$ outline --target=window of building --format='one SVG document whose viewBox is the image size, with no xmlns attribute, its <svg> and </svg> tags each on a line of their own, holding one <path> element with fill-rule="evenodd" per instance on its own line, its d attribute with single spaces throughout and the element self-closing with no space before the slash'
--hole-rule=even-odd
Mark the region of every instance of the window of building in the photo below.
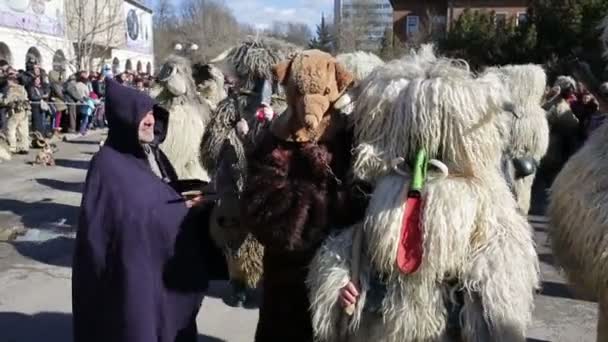
<svg viewBox="0 0 608 342">
<path fill-rule="evenodd" d="M 406 35 L 410 35 L 418 33 L 419 29 L 419 16 L 409 15 L 411 16 L 407 16 L 406 21 Z"/>
<path fill-rule="evenodd" d="M 496 13 L 495 16 L 495 23 L 497 27 L 504 27 L 506 26 L 507 18 L 507 14 L 505 13 Z"/>
<path fill-rule="evenodd" d="M 526 23 L 528 19 L 528 17 L 527 13 L 523 12 L 517 14 L 517 25 L 521 25 Z"/>
</svg>

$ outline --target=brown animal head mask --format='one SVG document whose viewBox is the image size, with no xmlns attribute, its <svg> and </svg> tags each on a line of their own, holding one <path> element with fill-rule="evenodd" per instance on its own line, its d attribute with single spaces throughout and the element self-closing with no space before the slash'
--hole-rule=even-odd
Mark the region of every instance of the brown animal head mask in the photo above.
<svg viewBox="0 0 608 342">
<path fill-rule="evenodd" d="M 284 140 L 300 142 L 317 141 L 326 141 L 330 139 L 342 128 L 341 119 L 337 118 L 333 106 L 353 83 L 354 79 L 351 73 L 346 70 L 332 55 L 318 50 L 306 50 L 287 61 L 282 62 L 276 65 L 273 70 L 275 78 L 285 87 L 288 106 L 288 110 L 273 121 L 272 130 L 275 135 Z"/>
</svg>

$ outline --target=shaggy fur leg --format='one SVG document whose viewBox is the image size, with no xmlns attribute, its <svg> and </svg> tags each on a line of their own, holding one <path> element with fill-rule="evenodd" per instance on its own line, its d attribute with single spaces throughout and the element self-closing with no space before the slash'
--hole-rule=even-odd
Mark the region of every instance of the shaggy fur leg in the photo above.
<svg viewBox="0 0 608 342">
<path fill-rule="evenodd" d="M 343 319 L 344 311 L 338 302 L 340 290 L 350 281 L 351 257 L 353 229 L 361 229 L 355 225 L 355 228 L 348 229 L 336 236 L 328 238 L 324 244 L 318 251 L 310 266 L 311 271 L 308 275 L 307 284 L 311 301 L 312 320 L 315 337 L 322 341 L 337 341 L 345 332 Z M 354 314 L 350 320 L 349 329 L 353 335 L 365 335 L 364 331 L 357 330 L 361 320 L 362 308 L 365 303 L 365 294 L 367 286 L 367 279 L 360 279 L 360 291 L 361 295 Z M 361 267 L 361 278 L 366 278 L 366 267 Z"/>
<path fill-rule="evenodd" d="M 229 273 L 231 290 L 224 299 L 225 304 L 234 307 L 257 308 L 257 300 L 255 288 L 250 285 L 251 281 L 251 277 L 247 274 L 243 268 L 243 260 L 231 255 L 227 255 L 226 257 Z"/>
<path fill-rule="evenodd" d="M 534 182 L 535 175 L 531 175 L 521 179 L 516 180 L 514 185 L 515 189 L 515 193 L 517 194 L 517 200 L 518 206 L 521 211 L 524 215 L 528 214 L 530 209 L 532 192 L 532 186 Z"/>
<path fill-rule="evenodd" d="M 531 229 L 525 218 L 514 210 L 515 205 L 510 205 L 488 213 L 487 218 L 479 228 L 481 233 L 492 229 L 498 232 L 482 249 L 477 252 L 464 284 L 467 292 L 475 294 L 479 299 L 469 299 L 469 303 L 465 305 L 465 315 L 468 319 L 463 322 L 471 338 L 467 341 L 478 342 L 486 341 L 507 342 L 525 341 L 525 332 L 533 310 L 533 294 L 539 283 L 539 270 L 538 261 L 532 240 Z M 491 339 L 485 339 L 485 330 L 481 324 L 488 317 L 492 319 L 488 326 Z M 498 187 L 493 194 L 499 193 Z"/>
<path fill-rule="evenodd" d="M 460 332 L 461 336 L 452 336 L 456 342 L 459 337 L 464 341 L 478 342 L 487 341 L 492 341 L 487 323 L 484 318 L 484 310 L 479 295 L 476 293 L 469 293 L 464 295 L 464 305 L 460 317 L 462 322 L 464 323 Z"/>
</svg>

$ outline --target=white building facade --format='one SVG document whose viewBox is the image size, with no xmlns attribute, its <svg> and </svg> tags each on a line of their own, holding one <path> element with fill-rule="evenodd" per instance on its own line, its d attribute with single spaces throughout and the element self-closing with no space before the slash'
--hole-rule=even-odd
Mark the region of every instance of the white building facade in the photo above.
<svg viewBox="0 0 608 342">
<path fill-rule="evenodd" d="M 154 70 L 153 37 L 153 11 L 137 1 L 124 1 L 125 35 L 124 45 L 111 50 L 111 63 L 114 74 L 127 71 L 139 73 L 146 73 L 153 74 Z"/>
<path fill-rule="evenodd" d="M 25 69 L 26 60 L 30 57 L 35 58 L 45 70 L 69 70 L 68 62 L 73 56 L 73 47 L 66 38 L 66 28 L 64 11 L 65 7 L 64 0 L 56 0 L 42 1 L 35 3 L 29 0 L 0 0 L 0 63 L 8 63 L 19 69 Z"/>
<path fill-rule="evenodd" d="M 21 0 L 0 0 L 0 64 L 8 63 L 17 69 L 25 69 L 26 60 L 31 57 L 35 58 L 44 70 L 55 70 L 68 73 L 75 72 L 75 45 L 74 38 L 70 39 L 70 29 L 66 12 L 66 6 L 74 6 L 74 2 L 95 0 L 49 0 L 43 1 Z M 113 31 L 117 38 L 105 49 L 104 53 L 96 58 L 97 63 L 86 68 L 97 71 L 101 64 L 109 64 L 114 66 L 115 72 L 122 72 L 128 70 L 135 72 L 148 72 L 152 75 L 154 66 L 152 10 L 135 0 L 125 0 L 120 2 L 122 7 L 120 14 L 123 18 L 119 28 Z"/>
</svg>

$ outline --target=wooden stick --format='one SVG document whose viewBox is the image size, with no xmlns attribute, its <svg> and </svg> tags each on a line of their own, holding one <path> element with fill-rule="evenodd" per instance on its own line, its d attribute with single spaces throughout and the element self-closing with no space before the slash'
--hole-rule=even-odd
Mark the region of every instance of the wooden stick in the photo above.
<svg viewBox="0 0 608 342">
<path fill-rule="evenodd" d="M 353 227 L 354 230 L 353 235 L 353 243 L 351 251 L 351 267 L 350 278 L 352 283 L 359 287 L 360 260 L 361 256 L 362 248 L 363 228 L 361 224 L 360 224 Z M 344 310 L 345 315 L 342 316 L 341 322 L 343 335 L 341 338 L 341 342 L 348 342 L 349 338 L 348 328 L 349 322 L 349 318 L 355 313 L 356 304 L 347 306 Z"/>
<path fill-rule="evenodd" d="M 354 232 L 352 249 L 351 254 L 351 272 L 350 276 L 351 280 L 356 287 L 359 288 L 360 261 L 362 249 L 362 241 L 363 233 L 361 225 L 357 225 Z M 345 308 L 345 312 L 348 316 L 352 316 L 354 313 L 356 304 L 353 304 Z"/>
</svg>

